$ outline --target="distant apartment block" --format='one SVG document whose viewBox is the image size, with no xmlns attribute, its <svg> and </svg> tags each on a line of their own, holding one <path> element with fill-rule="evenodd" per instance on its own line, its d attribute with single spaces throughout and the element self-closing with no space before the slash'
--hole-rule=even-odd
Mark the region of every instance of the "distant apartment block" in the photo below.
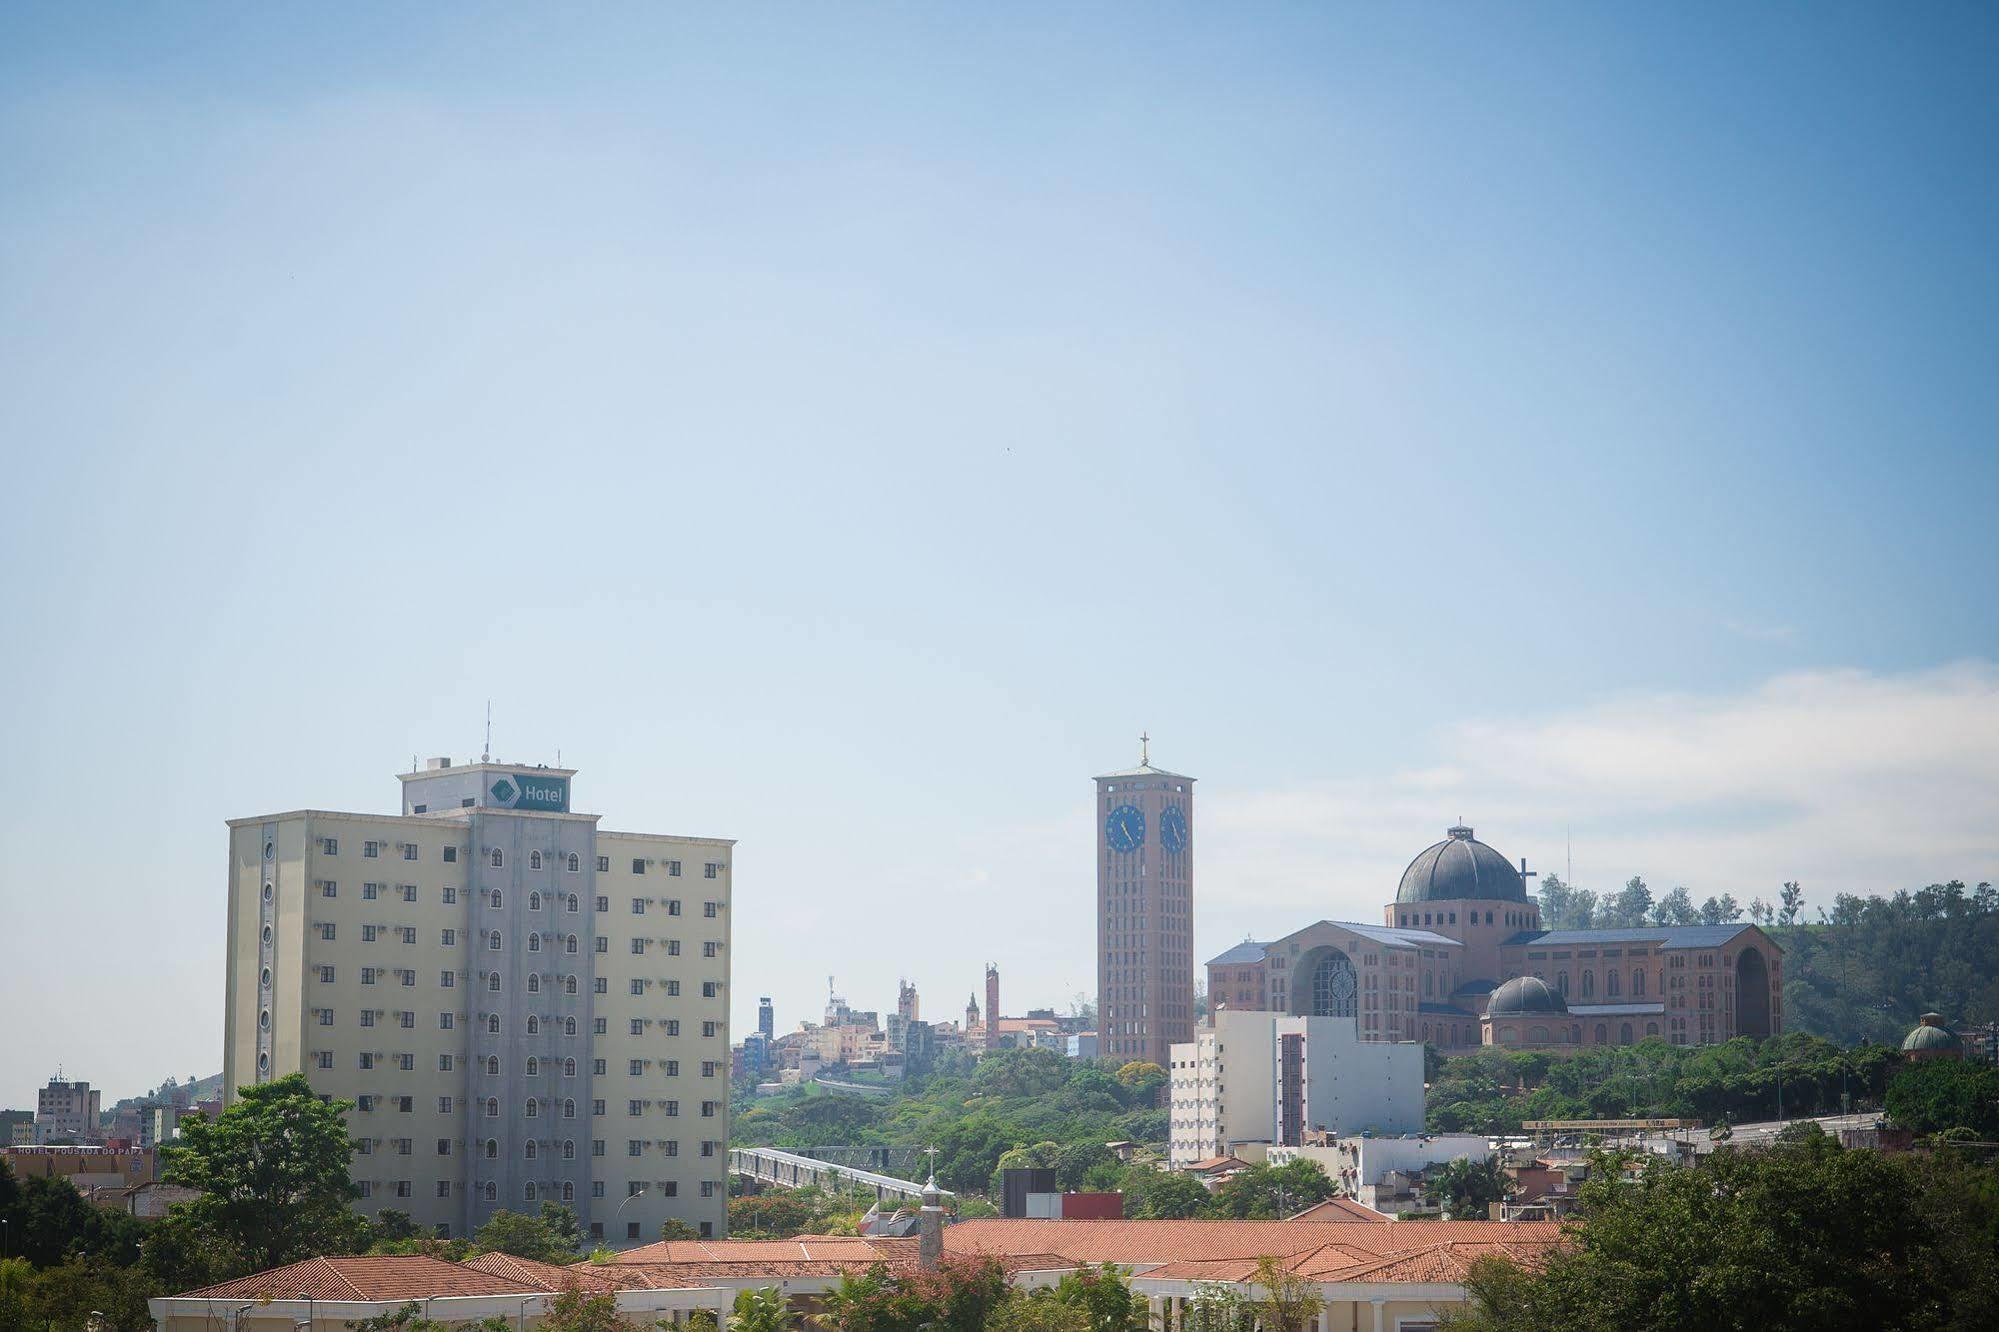
<svg viewBox="0 0 1999 1332">
<path fill-rule="evenodd" d="M 51 1078 L 46 1086 L 38 1090 L 35 1120 L 35 1139 L 42 1143 L 69 1141 L 82 1143 L 94 1141 L 101 1137 L 101 1092 L 82 1081 L 63 1081 L 59 1076 Z"/>
</svg>

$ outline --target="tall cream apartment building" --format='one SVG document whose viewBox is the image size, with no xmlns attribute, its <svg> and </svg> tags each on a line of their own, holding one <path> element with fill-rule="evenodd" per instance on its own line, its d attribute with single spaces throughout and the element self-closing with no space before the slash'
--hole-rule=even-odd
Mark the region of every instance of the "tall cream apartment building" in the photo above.
<svg viewBox="0 0 1999 1332">
<path fill-rule="evenodd" d="M 598 815 L 570 811 L 571 770 L 439 758 L 403 775 L 400 815 L 303 810 L 230 821 L 225 1094 L 232 1102 L 243 1086 L 303 1071 L 317 1092 L 357 1103 L 349 1118 L 361 1210 L 399 1209 L 442 1235 L 469 1235 L 498 1209 L 532 1213 L 549 1199 L 574 1206 L 588 1235 L 613 1245 L 656 1239 L 665 1220 L 678 1217 L 703 1236 L 725 1235 L 729 1081 L 729 1000 L 733 840 L 601 830 Z"/>
</svg>

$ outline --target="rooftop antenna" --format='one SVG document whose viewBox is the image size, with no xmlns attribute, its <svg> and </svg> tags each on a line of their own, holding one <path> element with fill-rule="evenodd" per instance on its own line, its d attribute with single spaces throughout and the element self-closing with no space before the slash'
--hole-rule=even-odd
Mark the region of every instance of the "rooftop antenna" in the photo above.
<svg viewBox="0 0 1999 1332">
<path fill-rule="evenodd" d="M 491 708 L 490 699 L 487 699 L 486 705 L 485 745 L 481 759 L 482 764 L 491 762 L 490 748 L 491 744 Z"/>
</svg>

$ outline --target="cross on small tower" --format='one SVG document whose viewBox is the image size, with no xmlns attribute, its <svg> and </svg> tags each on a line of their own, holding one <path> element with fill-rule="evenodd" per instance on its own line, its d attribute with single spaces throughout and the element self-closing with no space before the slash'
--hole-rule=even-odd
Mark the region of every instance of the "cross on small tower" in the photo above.
<svg viewBox="0 0 1999 1332">
<path fill-rule="evenodd" d="M 1141 732 L 1141 766 L 1149 766 L 1149 733 Z"/>
<path fill-rule="evenodd" d="M 929 1158 L 929 1181 L 934 1184 L 935 1180 L 935 1158 L 940 1150 L 933 1145 L 922 1150 Z"/>
</svg>

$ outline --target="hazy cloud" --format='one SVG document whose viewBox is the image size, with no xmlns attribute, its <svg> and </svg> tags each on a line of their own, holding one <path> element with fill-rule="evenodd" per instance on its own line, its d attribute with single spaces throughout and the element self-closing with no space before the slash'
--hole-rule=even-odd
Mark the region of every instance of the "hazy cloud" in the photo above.
<svg viewBox="0 0 1999 1332">
<path fill-rule="evenodd" d="M 1828 903 L 1835 892 L 1882 893 L 1957 876 L 1976 883 L 1999 869 L 1999 667 L 1976 660 L 1902 675 L 1836 670 L 1786 673 L 1738 695 L 1632 694 L 1554 715 L 1466 722 L 1440 732 L 1425 765 L 1372 780 L 1331 782 L 1301 791 L 1208 793 L 1198 885 L 1204 948 L 1330 916 L 1377 920 L 1407 860 L 1461 816 L 1490 844 L 1539 871 L 1563 871 L 1566 839 L 1573 837 L 1575 879 L 1601 889 L 1641 873 L 1657 891 L 1682 883 L 1695 893 L 1771 897 L 1786 878 L 1802 880 L 1810 903 Z"/>
</svg>

